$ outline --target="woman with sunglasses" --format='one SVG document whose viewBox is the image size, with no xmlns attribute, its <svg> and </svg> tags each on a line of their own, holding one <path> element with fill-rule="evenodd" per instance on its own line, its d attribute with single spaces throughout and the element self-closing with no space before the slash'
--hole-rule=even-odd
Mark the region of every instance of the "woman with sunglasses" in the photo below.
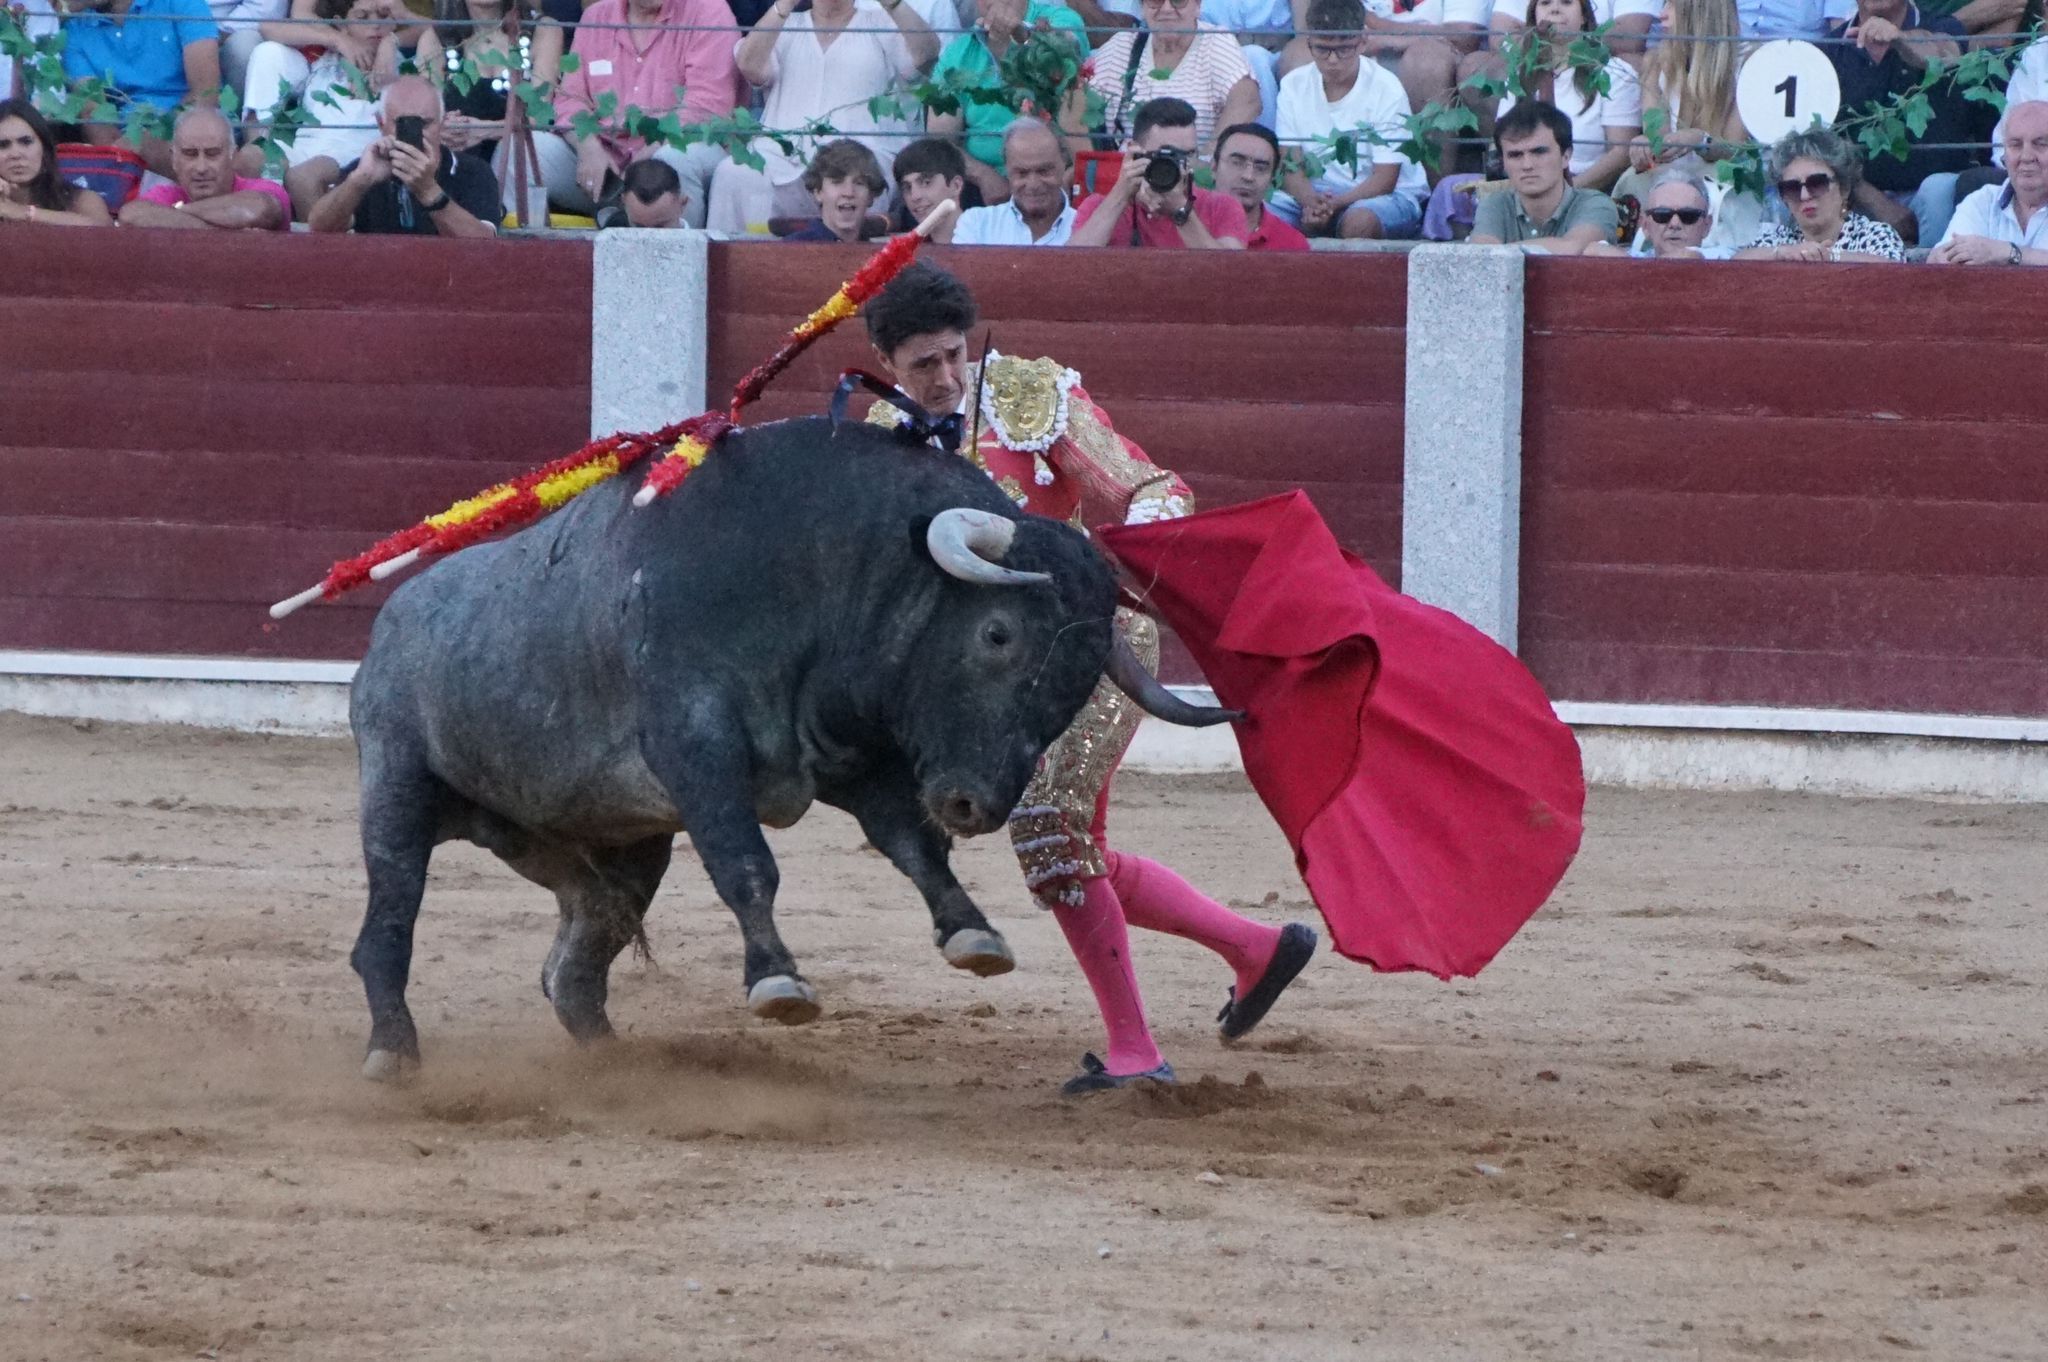
<svg viewBox="0 0 2048 1362">
<path fill-rule="evenodd" d="M 1768 177 L 1793 219 L 1790 227 L 1773 224 L 1764 228 L 1735 258 L 1822 261 L 1905 261 L 1905 245 L 1897 232 L 1888 225 L 1848 209 L 1859 178 L 1860 156 L 1853 145 L 1828 128 L 1790 133 L 1770 149 L 1767 160 Z"/>
<path fill-rule="evenodd" d="M 60 174 L 55 139 L 50 125 L 26 98 L 0 99 L 0 223 L 17 222 L 65 226 L 108 226 L 113 220 L 104 200 L 96 192 L 67 183 Z"/>
<path fill-rule="evenodd" d="M 1090 85 L 1106 100 L 1106 129 L 1122 141 L 1139 107 L 1156 98 L 1177 97 L 1194 106 L 1199 156 L 1209 157 L 1217 129 L 1259 119 L 1262 95 L 1236 37 L 1219 26 L 1199 22 L 1200 0 L 1141 0 L 1142 27 L 1117 33 L 1096 52 Z"/>
</svg>

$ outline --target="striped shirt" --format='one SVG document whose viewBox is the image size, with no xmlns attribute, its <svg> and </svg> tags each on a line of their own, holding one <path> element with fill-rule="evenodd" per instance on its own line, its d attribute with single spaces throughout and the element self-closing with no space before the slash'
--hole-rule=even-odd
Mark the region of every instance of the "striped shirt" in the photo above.
<svg viewBox="0 0 2048 1362">
<path fill-rule="evenodd" d="M 1095 52 L 1091 86 L 1106 99 L 1106 128 L 1122 136 L 1128 136 L 1138 108 L 1151 99 L 1170 96 L 1184 99 L 1197 110 L 1197 144 L 1206 150 L 1211 144 L 1225 98 L 1238 81 L 1250 78 L 1250 67 L 1235 36 L 1216 26 L 1199 22 L 1197 35 L 1175 69 L 1163 79 L 1155 77 L 1156 52 L 1149 41 L 1142 55 L 1127 107 L 1124 101 L 1125 78 L 1138 30 L 1122 30 Z"/>
</svg>

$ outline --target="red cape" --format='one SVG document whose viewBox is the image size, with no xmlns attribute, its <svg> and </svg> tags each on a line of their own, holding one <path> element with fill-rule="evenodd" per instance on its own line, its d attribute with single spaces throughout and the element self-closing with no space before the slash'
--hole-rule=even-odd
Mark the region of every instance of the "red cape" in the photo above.
<svg viewBox="0 0 2048 1362">
<path fill-rule="evenodd" d="M 1535 680 L 1514 656 L 1459 618 L 1390 589 L 1366 564 L 1341 549 L 1305 493 L 1297 492 L 1168 521 L 1100 529 L 1097 536 L 1122 564 L 1134 593 L 1177 632 L 1225 706 L 1248 712 L 1235 729 L 1249 779 L 1293 846 L 1298 867 L 1341 953 L 1383 971 L 1425 970 L 1441 978 L 1478 973 L 1546 899 L 1564 875 L 1580 843 L 1585 789 L 1578 745 Z"/>
</svg>

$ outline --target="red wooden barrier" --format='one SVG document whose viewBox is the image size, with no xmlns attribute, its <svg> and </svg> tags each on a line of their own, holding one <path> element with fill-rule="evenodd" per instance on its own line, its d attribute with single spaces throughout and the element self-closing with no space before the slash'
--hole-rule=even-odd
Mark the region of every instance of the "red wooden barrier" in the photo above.
<svg viewBox="0 0 2048 1362">
<path fill-rule="evenodd" d="M 0 282 L 0 370 L 8 374 L 0 431 L 0 648 L 341 658 L 359 656 L 381 589 L 267 629 L 266 605 L 317 580 L 331 561 L 508 473 L 579 446 L 587 436 L 590 374 L 590 251 L 586 242 L 425 243 L 394 238 L 49 229 L 8 233 L 8 263 Z"/>
<path fill-rule="evenodd" d="M 2048 321 L 2039 281 L 2003 271 L 1768 264 L 1693 267 L 1534 259 L 1528 274 L 1520 648 L 1554 695 L 1571 699 L 2033 715 L 2048 714 Z"/>
</svg>

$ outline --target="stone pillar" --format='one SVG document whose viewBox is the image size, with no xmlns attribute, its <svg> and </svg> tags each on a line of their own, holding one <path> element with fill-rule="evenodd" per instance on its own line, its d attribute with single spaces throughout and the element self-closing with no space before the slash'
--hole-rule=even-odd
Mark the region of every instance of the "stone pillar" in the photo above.
<svg viewBox="0 0 2048 1362">
<path fill-rule="evenodd" d="M 708 235 L 702 231 L 614 229 L 598 233 L 593 244 L 591 433 L 598 437 L 618 431 L 646 431 L 699 414 L 706 408 L 708 320 Z"/>
<path fill-rule="evenodd" d="M 1420 246 L 1408 255 L 1406 345 L 1402 590 L 1426 602 L 1450 610 L 1513 651 L 1517 642 L 1524 308 L 1523 253 L 1517 248 L 1446 244 Z"/>
</svg>

